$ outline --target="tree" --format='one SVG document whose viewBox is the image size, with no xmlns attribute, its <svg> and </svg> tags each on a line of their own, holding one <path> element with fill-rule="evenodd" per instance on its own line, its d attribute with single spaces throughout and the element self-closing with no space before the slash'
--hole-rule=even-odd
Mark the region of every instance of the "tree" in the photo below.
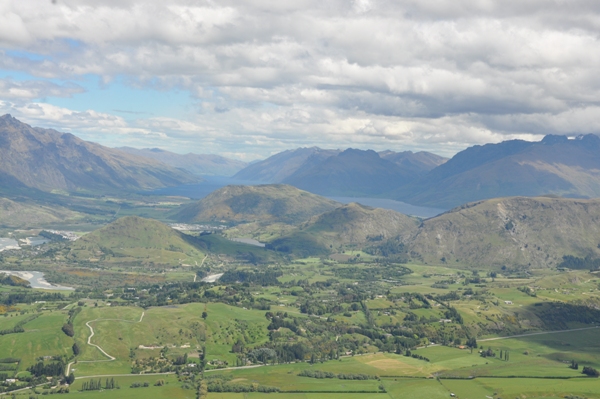
<svg viewBox="0 0 600 399">
<path fill-rule="evenodd" d="M 208 315 L 206 311 L 203 311 L 201 317 L 204 319 L 206 319 Z"/>
</svg>

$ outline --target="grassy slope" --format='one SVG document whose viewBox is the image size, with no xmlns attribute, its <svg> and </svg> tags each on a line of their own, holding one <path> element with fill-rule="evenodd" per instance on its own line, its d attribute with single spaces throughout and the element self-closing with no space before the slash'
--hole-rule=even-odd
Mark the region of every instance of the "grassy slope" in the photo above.
<svg viewBox="0 0 600 399">
<path fill-rule="evenodd" d="M 434 218 L 425 221 L 410 245 L 410 249 L 421 256 L 427 262 L 439 263 L 442 258 L 449 264 L 463 264 L 487 266 L 519 265 L 539 267 L 554 266 L 562 261 L 562 256 L 569 254 L 583 257 L 587 255 L 600 256 L 600 201 L 550 198 L 533 198 L 513 197 L 495 199 L 466 205 Z"/>
<path fill-rule="evenodd" d="M 373 239 L 377 238 L 378 242 L 397 237 L 407 238 L 416 231 L 418 219 L 407 216 L 394 211 L 364 206 L 356 203 L 350 203 L 315 217 L 310 221 L 300 226 L 290 234 L 281 238 L 272 241 L 273 247 L 286 252 L 293 252 L 303 256 L 324 254 L 337 249 L 341 246 L 363 246 Z"/>
<path fill-rule="evenodd" d="M 69 256 L 73 259 L 80 260 L 97 259 L 101 257 L 107 257 L 114 262 L 125 263 L 138 261 L 147 264 L 174 264 L 187 263 L 194 264 L 194 261 L 201 261 L 205 254 L 203 250 L 199 249 L 200 245 L 195 238 L 183 234 L 157 221 L 133 216 L 128 216 L 120 219 L 104 227 L 85 236 L 71 244 Z"/>
<path fill-rule="evenodd" d="M 333 209 L 340 204 L 334 201 L 285 185 L 261 185 L 257 186 L 227 186 L 212 193 L 205 198 L 184 208 L 175 215 L 176 219 L 182 222 L 215 221 L 250 222 L 258 221 L 263 222 L 272 222 L 299 223 L 307 220 L 313 216 Z"/>
<path fill-rule="evenodd" d="M 82 218 L 83 215 L 59 206 L 50 206 L 37 204 L 30 201 L 26 202 L 16 202 L 6 198 L 0 198 L 0 226 L 17 228 L 34 227 L 47 224 L 68 221 L 73 221 Z"/>
<path fill-rule="evenodd" d="M 99 345 L 109 354 L 117 359 L 112 362 L 82 363 L 76 364 L 77 375 L 89 375 L 119 372 L 127 373 L 131 371 L 129 354 L 131 348 L 159 346 L 176 346 L 169 349 L 169 353 L 180 354 L 186 353 L 193 354 L 206 342 L 207 351 L 206 360 L 220 359 L 234 365 L 236 356 L 230 352 L 233 344 L 242 336 L 249 346 L 267 341 L 266 328 L 268 322 L 264 316 L 264 311 L 248 310 L 217 303 L 208 304 L 205 308 L 204 304 L 195 303 L 170 307 L 151 308 L 146 310 L 142 322 L 138 322 L 143 310 L 131 307 L 113 307 L 85 308 L 76 318 L 75 325 L 76 339 L 82 350 L 78 360 L 106 360 L 107 358 L 95 348 L 86 344 L 90 332 L 84 323 L 98 319 L 116 319 L 114 320 L 98 320 L 90 323 L 96 332 L 91 342 Z M 136 357 L 159 356 L 160 349 L 136 349 Z M 209 317 L 204 321 L 200 316 L 206 308 Z M 188 344 L 190 348 L 180 348 Z"/>
</svg>

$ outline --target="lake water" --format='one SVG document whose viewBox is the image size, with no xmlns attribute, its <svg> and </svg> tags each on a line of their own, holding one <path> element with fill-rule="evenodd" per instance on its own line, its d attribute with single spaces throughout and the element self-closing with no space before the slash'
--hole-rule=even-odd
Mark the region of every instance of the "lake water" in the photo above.
<svg viewBox="0 0 600 399">
<path fill-rule="evenodd" d="M 74 288 L 70 287 L 55 285 L 51 284 L 46 281 L 42 272 L 34 271 L 8 271 L 0 270 L 0 272 L 5 274 L 14 275 L 28 281 L 32 288 L 44 289 L 57 290 L 74 290 Z"/>
<path fill-rule="evenodd" d="M 230 241 L 234 241 L 237 242 L 251 245 L 264 248 L 266 244 L 260 242 L 254 239 L 246 238 L 231 238 Z"/>
<path fill-rule="evenodd" d="M 11 238 L 0 238 L 0 252 L 5 250 L 12 249 L 20 249 L 20 248 L 17 241 Z"/>
<path fill-rule="evenodd" d="M 146 192 L 143 194 L 158 195 L 182 196 L 194 199 L 202 199 L 214 191 L 228 185 L 254 185 L 267 184 L 263 182 L 247 181 L 234 179 L 230 177 L 206 176 L 204 182 L 197 184 L 163 188 L 157 190 Z M 416 206 L 390 199 L 359 197 L 326 197 L 345 204 L 352 202 L 356 202 L 368 206 L 389 209 L 405 214 L 425 218 L 430 218 L 446 211 L 442 209 Z"/>
</svg>

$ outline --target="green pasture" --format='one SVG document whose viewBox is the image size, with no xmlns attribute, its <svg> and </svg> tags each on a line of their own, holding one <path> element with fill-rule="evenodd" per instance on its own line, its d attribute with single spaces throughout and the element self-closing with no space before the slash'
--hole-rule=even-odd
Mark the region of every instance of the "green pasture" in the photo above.
<svg viewBox="0 0 600 399">
<path fill-rule="evenodd" d="M 444 379 L 440 381 L 447 389 L 455 394 L 462 399 L 485 398 L 485 396 L 492 396 L 502 398 L 564 398 L 568 395 L 576 395 L 585 398 L 600 398 L 599 380 L 595 378 L 577 378 L 564 380 L 560 379 L 502 378 L 478 378 L 471 380 L 448 380 Z"/>
<path fill-rule="evenodd" d="M 73 340 L 65 335 L 61 330 L 62 325 L 66 322 L 66 314 L 61 312 L 46 312 L 36 319 L 24 325 L 25 333 L 8 334 L 0 336 L 0 358 L 12 357 L 21 359 L 18 371 L 23 371 L 28 367 L 35 363 L 37 358 L 43 356 L 70 355 L 72 351 Z"/>
<path fill-rule="evenodd" d="M 78 363 L 74 365 L 77 375 L 85 375 L 130 372 L 131 368 L 130 352 L 132 348 L 136 357 L 144 358 L 150 355 L 157 356 L 157 348 L 167 347 L 167 354 L 180 355 L 186 353 L 193 355 L 206 344 L 206 361 L 218 360 L 225 361 L 230 365 L 235 365 L 236 355 L 230 352 L 232 345 L 240 338 L 249 346 L 263 343 L 268 340 L 266 327 L 268 322 L 264 315 L 264 311 L 248 310 L 219 303 L 206 304 L 194 303 L 192 304 L 150 308 L 146 310 L 132 307 L 85 307 L 75 320 L 76 339 L 82 351 L 77 359 Z M 90 333 L 87 322 L 93 327 L 95 333 L 90 342 L 98 345 L 117 360 L 111 361 L 96 348 L 86 344 Z M 209 315 L 204 321 L 201 316 L 205 310 Z M 143 320 L 139 322 L 143 311 Z"/>
</svg>

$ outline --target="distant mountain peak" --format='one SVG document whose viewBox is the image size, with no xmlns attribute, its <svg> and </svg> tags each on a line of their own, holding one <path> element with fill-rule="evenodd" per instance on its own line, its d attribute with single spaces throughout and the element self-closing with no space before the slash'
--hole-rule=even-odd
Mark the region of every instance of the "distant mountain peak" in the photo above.
<svg viewBox="0 0 600 399">
<path fill-rule="evenodd" d="M 550 145 L 568 143 L 569 140 L 567 136 L 561 135 L 546 135 L 541 141 L 542 144 Z"/>
<path fill-rule="evenodd" d="M 196 183 L 198 179 L 190 174 L 156 161 L 131 155 L 121 151 L 105 147 L 99 144 L 84 141 L 70 133 L 62 133 L 52 129 L 34 128 L 7 114 L 0 118 L 0 175 L 9 176 L 26 186 L 44 191 L 60 189 L 69 191 L 88 190 L 105 192 L 115 190 L 141 190 L 176 185 Z"/>
</svg>

